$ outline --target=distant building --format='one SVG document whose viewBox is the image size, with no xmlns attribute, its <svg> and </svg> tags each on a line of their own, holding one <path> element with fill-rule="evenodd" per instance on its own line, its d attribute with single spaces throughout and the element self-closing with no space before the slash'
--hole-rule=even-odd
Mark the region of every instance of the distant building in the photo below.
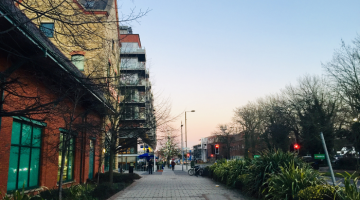
<svg viewBox="0 0 360 200">
<path fill-rule="evenodd" d="M 199 145 L 194 145 L 193 147 L 193 151 L 192 156 L 193 156 L 192 160 L 202 160 L 201 151 L 202 153 L 201 144 L 197 144 Z"/>
<path fill-rule="evenodd" d="M 203 162 L 207 162 L 208 160 L 208 156 L 209 156 L 207 148 L 208 140 L 208 138 L 201 138 L 201 159 Z"/>
<path fill-rule="evenodd" d="M 243 135 L 242 133 L 234 135 L 233 136 L 233 141 L 230 146 L 230 159 L 243 159 L 244 157 L 244 147 L 245 147 Z"/>
<path fill-rule="evenodd" d="M 226 144 L 219 142 L 217 137 L 215 136 L 210 136 L 205 138 L 201 138 L 201 145 L 200 149 L 201 155 L 201 160 L 204 162 L 212 162 L 218 159 L 226 158 L 227 159 L 240 159 L 244 158 L 244 143 L 243 134 L 239 133 L 240 134 L 231 135 L 227 136 L 232 138 L 231 141 L 232 141 L 230 145 L 229 149 L 226 146 Z M 215 155 L 215 145 L 219 145 L 219 153 Z M 227 150 L 231 150 L 230 151 L 230 157 L 228 157 Z"/>
</svg>

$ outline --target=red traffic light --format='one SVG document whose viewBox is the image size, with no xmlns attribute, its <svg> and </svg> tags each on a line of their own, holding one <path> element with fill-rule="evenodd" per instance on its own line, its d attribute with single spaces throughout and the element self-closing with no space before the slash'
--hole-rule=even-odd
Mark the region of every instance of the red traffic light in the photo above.
<svg viewBox="0 0 360 200">
<path fill-rule="evenodd" d="M 214 157 L 213 153 L 212 155 L 211 153 L 211 157 Z"/>
<path fill-rule="evenodd" d="M 214 146 L 217 148 L 219 148 L 219 145 L 217 144 Z"/>
<path fill-rule="evenodd" d="M 300 146 L 297 144 L 295 144 L 294 147 L 294 149 L 298 150 L 299 148 L 300 150 Z"/>
<path fill-rule="evenodd" d="M 187 156 L 188 157 L 191 155 L 188 153 Z"/>
</svg>

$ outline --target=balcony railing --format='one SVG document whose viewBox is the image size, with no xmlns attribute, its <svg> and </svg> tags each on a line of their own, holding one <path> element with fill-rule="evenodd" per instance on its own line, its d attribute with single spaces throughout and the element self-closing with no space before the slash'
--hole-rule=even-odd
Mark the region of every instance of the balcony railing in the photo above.
<svg viewBox="0 0 360 200">
<path fill-rule="evenodd" d="M 124 101 L 130 103 L 144 103 L 146 102 L 146 98 L 145 95 L 136 95 L 132 97 L 125 98 Z"/>
<path fill-rule="evenodd" d="M 121 48 L 120 51 L 121 54 L 133 53 L 134 54 L 139 53 L 143 54 L 145 53 L 145 49 L 139 48 L 128 48 L 124 47 L 126 48 Z"/>
<path fill-rule="evenodd" d="M 145 69 L 145 64 L 143 63 L 135 63 L 137 64 L 131 63 L 126 63 L 126 61 L 125 61 L 121 63 L 120 70 L 145 70 L 146 68 Z"/>
<path fill-rule="evenodd" d="M 121 85 L 132 85 L 136 86 L 134 85 L 143 86 L 147 86 L 147 81 L 145 79 L 141 79 L 139 80 L 122 80 L 120 81 Z"/>
</svg>

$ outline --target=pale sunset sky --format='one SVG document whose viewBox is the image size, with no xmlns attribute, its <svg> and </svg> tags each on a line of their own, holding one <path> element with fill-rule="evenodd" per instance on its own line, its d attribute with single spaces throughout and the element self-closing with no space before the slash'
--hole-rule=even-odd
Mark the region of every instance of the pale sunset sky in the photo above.
<svg viewBox="0 0 360 200">
<path fill-rule="evenodd" d="M 172 103 L 172 115 L 179 115 L 185 110 L 196 110 L 196 113 L 187 113 L 188 125 L 188 147 L 199 143 L 199 139 L 210 135 L 215 131 L 218 124 L 230 123 L 234 114 L 234 109 L 269 94 L 278 92 L 288 84 L 295 84 L 298 78 L 306 74 L 315 75 L 324 74 L 321 64 L 330 61 L 335 50 L 339 48 L 342 40 L 349 44 L 360 32 L 360 1 L 356 0 L 337 1 L 333 0 L 307 0 L 299 1 L 277 0 L 231 0 L 225 1 L 211 0 L 118 0 L 119 12 L 125 15 L 130 13 L 130 9 L 134 8 L 136 13 L 140 10 L 152 9 L 147 15 L 136 22 L 131 22 L 124 24 L 132 27 L 134 33 L 140 34 L 142 45 L 146 49 L 148 65 L 154 92 L 164 98 L 170 98 Z M 172 126 L 179 129 L 182 120 L 184 124 L 184 114 Z"/>
</svg>

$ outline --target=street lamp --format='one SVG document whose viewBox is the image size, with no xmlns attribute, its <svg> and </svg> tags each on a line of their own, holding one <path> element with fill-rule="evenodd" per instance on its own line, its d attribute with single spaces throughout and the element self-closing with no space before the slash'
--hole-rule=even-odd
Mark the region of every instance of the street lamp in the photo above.
<svg viewBox="0 0 360 200">
<path fill-rule="evenodd" d="M 182 159 L 182 171 L 183 171 L 184 157 L 183 141 L 183 132 L 182 131 L 183 125 L 181 120 L 181 145 Z"/>
<path fill-rule="evenodd" d="M 187 124 L 186 126 L 187 122 L 186 112 L 195 112 L 195 110 L 190 110 L 192 111 L 185 111 L 185 138 L 186 152 L 187 154 Z M 186 170 L 188 170 L 188 156 L 187 158 L 186 161 L 187 159 Z"/>
</svg>

